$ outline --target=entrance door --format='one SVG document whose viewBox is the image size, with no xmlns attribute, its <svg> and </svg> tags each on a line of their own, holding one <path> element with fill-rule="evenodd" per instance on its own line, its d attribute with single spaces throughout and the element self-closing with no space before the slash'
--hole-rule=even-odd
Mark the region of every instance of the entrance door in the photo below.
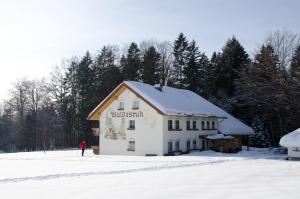
<svg viewBox="0 0 300 199">
<path fill-rule="evenodd" d="M 202 139 L 202 150 L 207 150 L 206 140 Z"/>
<path fill-rule="evenodd" d="M 173 142 L 168 142 L 168 150 L 169 154 L 171 152 L 173 152 Z"/>
<path fill-rule="evenodd" d="M 186 151 L 189 152 L 191 148 L 190 141 L 191 140 L 187 140 L 186 145 Z"/>
</svg>

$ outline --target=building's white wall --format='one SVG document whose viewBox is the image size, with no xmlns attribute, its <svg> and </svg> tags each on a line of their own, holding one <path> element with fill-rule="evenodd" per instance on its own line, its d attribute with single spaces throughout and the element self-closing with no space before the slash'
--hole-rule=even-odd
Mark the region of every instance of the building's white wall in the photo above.
<svg viewBox="0 0 300 199">
<path fill-rule="evenodd" d="M 186 144 L 187 140 L 196 140 L 197 148 L 198 149 L 204 149 L 207 147 L 202 145 L 202 139 L 198 139 L 200 135 L 205 136 L 203 135 L 208 135 L 217 133 L 217 130 L 202 130 L 201 127 L 201 121 L 205 121 L 205 126 L 207 120 L 211 121 L 215 121 L 216 129 L 218 129 L 218 123 L 216 118 L 193 117 L 186 117 L 168 116 L 164 116 L 163 119 L 163 153 L 166 154 L 168 153 L 168 142 L 171 141 L 173 142 L 173 148 L 175 148 L 175 141 L 179 140 L 180 144 L 180 149 L 182 152 L 186 152 L 187 150 Z M 173 128 L 175 128 L 175 120 L 179 120 L 180 122 L 180 127 L 181 131 L 169 131 L 168 128 L 168 120 L 173 120 Z M 187 120 L 191 121 L 191 128 L 192 126 L 192 121 L 196 121 L 196 126 L 198 130 L 187 130 L 186 123 Z M 191 141 L 191 148 L 193 148 L 192 143 Z"/>
<path fill-rule="evenodd" d="M 291 157 L 300 158 L 300 147 L 297 148 L 297 151 L 295 147 L 288 147 L 288 156 Z"/>
<path fill-rule="evenodd" d="M 132 155 L 143 155 L 150 154 L 163 155 L 162 136 L 163 116 L 145 102 L 137 97 L 135 94 L 128 90 L 125 90 L 118 98 L 114 100 L 112 104 L 102 112 L 100 119 L 100 137 L 99 135 L 100 143 L 100 154 Z M 143 117 L 116 117 L 112 118 L 112 112 L 118 112 L 118 105 L 120 100 L 123 100 L 125 104 L 124 111 L 136 112 L 143 111 Z M 129 140 L 135 140 L 135 151 L 128 151 L 128 144 Z M 135 130 L 128 130 L 129 120 L 135 120 Z M 139 100 L 139 110 L 132 110 L 133 101 Z M 110 131 L 114 133 L 108 134 L 106 133 Z M 113 136 L 106 136 L 108 135 L 115 135 Z"/>
</svg>

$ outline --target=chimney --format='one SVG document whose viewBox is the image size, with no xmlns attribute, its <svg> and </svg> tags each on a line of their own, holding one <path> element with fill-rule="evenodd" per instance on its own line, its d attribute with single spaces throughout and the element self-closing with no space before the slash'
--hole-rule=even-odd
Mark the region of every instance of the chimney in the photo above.
<svg viewBox="0 0 300 199">
<path fill-rule="evenodd" d="M 162 92 L 162 85 L 160 84 L 155 84 L 153 87 L 159 91 Z"/>
</svg>

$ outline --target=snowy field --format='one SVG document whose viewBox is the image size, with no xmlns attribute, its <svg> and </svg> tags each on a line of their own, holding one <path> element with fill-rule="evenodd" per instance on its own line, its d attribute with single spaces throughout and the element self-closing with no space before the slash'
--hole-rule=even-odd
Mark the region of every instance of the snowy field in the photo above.
<svg viewBox="0 0 300 199">
<path fill-rule="evenodd" d="M 69 151 L 41 152 L 22 153 L 0 154 L 0 190 L 1 198 L 16 199 L 50 199 L 115 198 L 140 198 L 170 198 L 174 199 L 197 198 L 213 199 L 236 198 L 242 199 L 246 198 L 283 199 L 291 198 L 296 199 L 300 198 L 300 162 L 283 160 L 285 156 L 272 154 L 266 150 L 244 151 L 237 154 L 225 154 L 208 151 L 204 152 L 196 152 L 188 155 L 168 157 L 141 157 L 119 156 L 94 156 L 91 151 L 87 151 L 87 157 L 80 157 L 80 150 Z"/>
</svg>

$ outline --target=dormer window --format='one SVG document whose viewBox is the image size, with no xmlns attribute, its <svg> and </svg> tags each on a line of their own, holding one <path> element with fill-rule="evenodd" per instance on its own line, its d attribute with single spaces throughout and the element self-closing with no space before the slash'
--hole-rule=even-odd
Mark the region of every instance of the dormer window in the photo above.
<svg viewBox="0 0 300 199">
<path fill-rule="evenodd" d="M 124 101 L 119 101 L 118 108 L 118 110 L 124 110 Z"/>
<path fill-rule="evenodd" d="M 135 110 L 139 109 L 139 101 L 133 101 L 133 104 L 132 109 Z"/>
</svg>

